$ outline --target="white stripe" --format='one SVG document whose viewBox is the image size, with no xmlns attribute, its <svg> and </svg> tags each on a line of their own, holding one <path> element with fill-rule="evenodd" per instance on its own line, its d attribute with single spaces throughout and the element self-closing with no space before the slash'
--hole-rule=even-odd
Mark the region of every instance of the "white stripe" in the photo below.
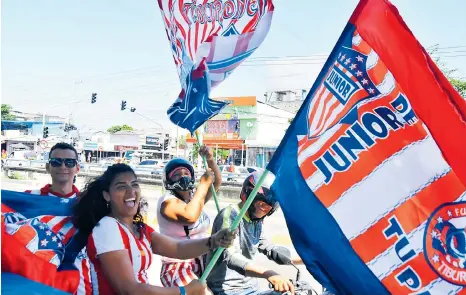
<svg viewBox="0 0 466 295">
<path fill-rule="evenodd" d="M 367 265 L 378 279 L 382 280 L 404 264 L 399 258 L 396 252 L 394 244 L 367 264 Z M 405 249 L 402 255 L 407 253 L 411 248 L 419 255 L 423 255 L 423 247 L 424 233 L 427 220 L 418 227 L 406 235 L 409 242 L 410 247 Z M 454 202 L 463 201 L 466 197 L 466 193 L 462 193 L 462 195 Z"/>
<path fill-rule="evenodd" d="M 71 220 L 69 220 L 59 231 L 64 235 L 66 235 L 70 230 L 74 228 L 73 224 Z"/>
<path fill-rule="evenodd" d="M 443 158 L 435 142 L 429 135 L 426 139 L 410 144 L 386 160 L 360 182 L 354 185 L 349 189 L 333 204 L 328 209 L 336 220 L 347 238 L 352 238 L 373 222 L 375 222 L 385 214 L 394 209 L 407 199 L 411 194 L 443 173 L 450 168 Z M 382 191 L 384 197 L 378 197 Z"/>
<path fill-rule="evenodd" d="M 341 106 L 342 105 L 336 97 L 332 95 L 330 99 L 325 105 L 325 110 L 320 123 L 317 127 L 318 127 L 317 133 L 318 132 L 320 132 L 325 125 L 328 121 L 328 120 L 323 119 L 326 118 L 332 106 L 337 103 Z M 339 108 L 335 108 L 333 112 L 337 109 Z"/>
<path fill-rule="evenodd" d="M 233 57 L 236 46 L 236 44 L 238 41 L 239 36 L 237 35 L 231 35 L 227 37 L 218 37 L 216 41 L 214 52 L 213 61 L 221 61 Z"/>
<path fill-rule="evenodd" d="M 55 217 L 54 217 L 49 221 L 46 223 L 49 228 L 51 229 L 63 220 L 66 217 L 61 216 L 57 216 Z"/>
<path fill-rule="evenodd" d="M 357 46 L 358 45 L 360 44 L 362 39 L 358 33 L 357 35 L 353 36 L 352 40 L 352 44 Z"/>
<path fill-rule="evenodd" d="M 314 174 L 307 178 L 306 182 L 311 190 L 314 191 L 320 187 L 324 182 L 325 181 L 325 177 L 323 173 L 319 170 L 317 170 Z"/>
<path fill-rule="evenodd" d="M 61 261 L 58 256 L 59 255 L 54 255 L 49 262 L 52 264 L 53 264 L 58 267 L 60 265 Z"/>
<path fill-rule="evenodd" d="M 180 266 L 182 263 L 181 261 L 180 263 L 176 263 L 176 267 L 172 277 L 171 278 L 170 286 L 173 286 L 175 281 L 178 281 L 179 275 L 179 270 Z M 179 283 L 181 283 L 180 281 Z"/>
<path fill-rule="evenodd" d="M 377 63 L 379 58 L 377 54 L 374 50 L 373 51 L 372 49 L 367 58 L 366 66 L 366 70 L 369 70 L 373 68 Z"/>
<path fill-rule="evenodd" d="M 30 194 L 36 195 L 40 195 L 41 193 L 41 191 L 39 190 L 31 190 Z"/>
<path fill-rule="evenodd" d="M 256 47 L 257 47 L 264 41 L 271 26 L 273 12 L 267 12 L 269 13 L 265 14 L 259 22 L 253 34 L 254 34 L 250 41 L 249 42 L 247 50 L 249 51 L 250 50 Z"/>
<path fill-rule="evenodd" d="M 94 264 L 89 260 L 90 271 L 90 275 L 92 290 L 92 294 L 95 295 L 99 295 L 99 285 L 98 280 L 97 273 L 94 267 Z"/>
<path fill-rule="evenodd" d="M 312 98 L 311 101 L 310 105 L 308 109 L 308 119 L 312 120 L 313 122 L 313 118 L 310 118 L 312 112 L 316 106 L 317 102 L 318 102 L 321 95 L 324 90 L 327 90 L 325 86 L 322 84 Z M 310 135 L 311 131 L 309 130 L 313 130 L 313 128 L 309 128 L 308 134 L 309 133 Z"/>
<path fill-rule="evenodd" d="M 328 130 L 319 137 L 314 143 L 309 146 L 298 155 L 298 164 L 300 165 L 309 157 L 313 155 L 321 149 L 323 145 L 325 145 L 330 138 L 340 129 L 341 125 L 342 124 L 337 124 L 330 129 Z"/>
<path fill-rule="evenodd" d="M 319 103 L 317 107 L 316 112 L 313 118 L 311 118 L 312 122 L 310 129 L 311 130 L 311 134 L 315 134 L 316 132 L 317 126 L 322 116 L 323 109 L 326 103 L 326 99 L 327 95 L 331 92 L 327 89 L 325 89 L 325 90 L 319 99 Z"/>
<path fill-rule="evenodd" d="M 378 85 L 376 87 L 383 96 L 390 94 L 395 88 L 396 83 L 394 78 L 391 72 L 389 71 L 388 71 L 385 76 L 383 81 Z"/>
<path fill-rule="evenodd" d="M 430 292 L 427 294 L 434 295 L 452 295 L 456 294 L 465 287 L 462 286 L 454 285 L 440 278 L 433 281 L 428 285 L 417 292 L 417 294 L 420 294 L 424 292 Z"/>
<path fill-rule="evenodd" d="M 324 132 L 331 126 L 329 125 L 335 124 L 336 122 L 335 120 L 338 115 L 344 110 L 345 107 L 346 106 L 340 103 L 338 107 L 335 108 L 329 118 L 326 120 L 324 125 L 320 127 L 317 131 L 317 133 Z M 340 125 L 339 123 L 338 125 Z"/>
<path fill-rule="evenodd" d="M 181 279 L 180 277 L 180 282 L 182 286 L 183 284 L 183 280 L 185 280 L 188 285 L 191 281 L 191 277 L 188 275 L 187 271 L 187 267 L 189 267 L 189 264 L 185 264 L 182 270 L 182 274 L 183 278 Z"/>
</svg>

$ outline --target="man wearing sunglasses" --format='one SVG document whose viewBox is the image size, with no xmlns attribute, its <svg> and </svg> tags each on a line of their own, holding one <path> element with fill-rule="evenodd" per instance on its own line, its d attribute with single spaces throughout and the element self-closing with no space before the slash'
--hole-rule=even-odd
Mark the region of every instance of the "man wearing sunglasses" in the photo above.
<svg viewBox="0 0 466 295">
<path fill-rule="evenodd" d="M 28 193 L 45 196 L 50 196 L 70 200 L 78 197 L 79 193 L 78 189 L 74 184 L 74 179 L 80 169 L 78 161 L 78 154 L 76 150 L 72 145 L 65 143 L 57 143 L 51 148 L 49 156 L 49 161 L 46 165 L 46 169 L 52 178 L 52 183 L 45 186 L 38 190 L 33 190 L 25 191 Z M 78 295 L 85 294 L 90 294 L 92 289 L 90 265 L 86 250 L 84 247 L 75 259 L 74 263 L 79 272 L 79 283 L 78 288 L 74 294 Z M 50 221 L 46 224 L 51 227 L 53 231 L 59 232 L 63 238 L 63 243 L 67 244 L 76 233 L 76 228 L 74 227 L 70 216 L 46 216 L 45 219 Z M 46 217 L 54 217 L 51 219 Z"/>
<path fill-rule="evenodd" d="M 80 191 L 74 186 L 74 179 L 80 169 L 78 161 L 78 154 L 75 148 L 69 144 L 65 143 L 58 143 L 52 147 L 49 156 L 49 161 L 46 165 L 47 172 L 51 175 L 52 183 L 46 185 L 39 190 L 28 190 L 27 193 L 52 196 L 63 198 L 76 198 Z"/>
</svg>

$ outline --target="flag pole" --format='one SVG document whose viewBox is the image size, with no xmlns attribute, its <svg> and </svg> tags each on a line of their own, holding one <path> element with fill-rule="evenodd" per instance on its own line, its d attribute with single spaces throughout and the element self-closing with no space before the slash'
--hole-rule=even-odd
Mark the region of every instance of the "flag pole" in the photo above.
<svg viewBox="0 0 466 295">
<path fill-rule="evenodd" d="M 218 212 L 220 212 L 220 209 L 217 197 L 217 194 L 213 182 L 211 185 L 212 194 L 215 202 L 216 207 Z M 201 141 L 197 130 L 196 129 L 195 133 L 199 147 L 203 146 Z M 202 156 L 205 168 L 208 169 L 207 161 L 205 156 Z"/>
<path fill-rule="evenodd" d="M 238 215 L 231 226 L 230 230 L 233 231 L 238 227 L 241 220 L 244 216 L 256 196 L 259 189 L 264 181 L 266 177 L 269 172 L 270 171 L 266 169 L 260 178 L 243 206 L 240 211 Z M 207 266 L 200 279 L 201 282 L 205 282 L 208 276 L 225 248 L 219 247 L 215 252 L 211 260 Z"/>
</svg>

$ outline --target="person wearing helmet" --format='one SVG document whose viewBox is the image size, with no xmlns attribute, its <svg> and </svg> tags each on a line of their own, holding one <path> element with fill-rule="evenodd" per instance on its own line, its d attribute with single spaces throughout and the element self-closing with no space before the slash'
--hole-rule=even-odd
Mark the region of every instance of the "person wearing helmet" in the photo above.
<svg viewBox="0 0 466 295">
<path fill-rule="evenodd" d="M 239 225 L 239 229 L 238 238 L 234 241 L 232 246 L 224 251 L 215 265 L 207 280 L 208 288 L 216 295 L 243 295 L 270 294 L 275 292 L 271 290 L 260 290 L 257 278 L 262 278 L 267 279 L 274 287 L 274 291 L 283 292 L 289 291 L 294 294 L 294 286 L 288 279 L 269 269 L 265 268 L 253 261 L 258 251 L 262 253 L 270 253 L 275 246 L 268 241 L 263 232 L 263 222 L 265 217 L 271 215 L 278 209 L 279 205 L 271 190 L 271 186 L 275 178 L 272 174 L 269 174 L 259 189 L 255 198 Z M 238 215 L 241 209 L 244 205 L 249 195 L 255 187 L 264 171 L 256 171 L 247 177 L 243 184 L 240 195 L 241 201 L 238 205 L 228 207 L 223 209 L 214 220 L 212 234 L 224 228 L 229 228 Z M 213 256 L 213 251 L 207 255 L 207 264 Z"/>
<path fill-rule="evenodd" d="M 207 160 L 208 169 L 200 179 L 199 184 L 195 190 L 195 171 L 192 164 L 185 159 L 177 158 L 170 160 L 166 165 L 164 169 L 163 178 L 164 186 L 167 192 L 164 196 L 159 199 L 157 207 L 157 216 L 160 232 L 161 233 L 179 240 L 205 238 L 209 236 L 210 218 L 203 210 L 205 203 L 209 201 L 212 196 L 211 184 L 213 183 L 216 191 L 219 189 L 222 181 L 220 169 L 217 165 L 210 149 L 203 145 L 199 152 L 201 156 L 205 156 Z M 166 257 L 162 257 L 162 265 L 160 277 L 162 285 L 166 287 L 184 286 L 188 284 L 193 280 L 199 278 L 204 268 L 204 257 L 186 260 L 182 260 Z"/>
</svg>

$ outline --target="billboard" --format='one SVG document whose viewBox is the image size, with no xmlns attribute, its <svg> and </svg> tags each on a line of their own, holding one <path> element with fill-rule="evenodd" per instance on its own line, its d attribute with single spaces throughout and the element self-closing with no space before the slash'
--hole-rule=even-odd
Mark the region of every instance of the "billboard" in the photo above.
<svg viewBox="0 0 466 295">
<path fill-rule="evenodd" d="M 219 138 L 220 139 L 240 139 L 240 121 L 236 119 L 232 120 L 215 120 L 207 121 L 205 125 L 205 130 L 204 137 L 207 139 Z"/>
</svg>

